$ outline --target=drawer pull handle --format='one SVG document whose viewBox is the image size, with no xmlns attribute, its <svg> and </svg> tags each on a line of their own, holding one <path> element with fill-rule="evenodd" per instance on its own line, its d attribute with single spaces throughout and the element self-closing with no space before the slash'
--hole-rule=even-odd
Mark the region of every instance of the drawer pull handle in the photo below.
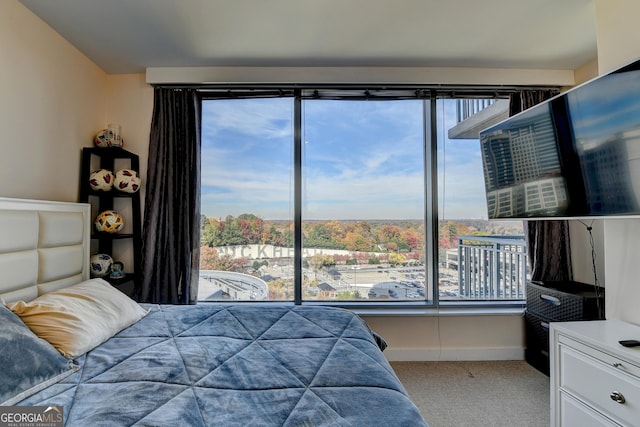
<svg viewBox="0 0 640 427">
<path fill-rule="evenodd" d="M 555 306 L 559 306 L 562 304 L 561 303 L 560 299 L 557 298 L 549 295 L 543 294 L 541 294 L 540 297 L 541 300 L 551 305 Z"/>
<path fill-rule="evenodd" d="M 549 323 L 545 322 L 540 322 L 540 325 L 543 329 L 548 330 L 549 330 Z"/>
<path fill-rule="evenodd" d="M 626 401 L 625 397 L 619 392 L 618 391 L 614 391 L 610 394 L 610 398 L 614 401 L 620 404 L 624 404 Z"/>
</svg>

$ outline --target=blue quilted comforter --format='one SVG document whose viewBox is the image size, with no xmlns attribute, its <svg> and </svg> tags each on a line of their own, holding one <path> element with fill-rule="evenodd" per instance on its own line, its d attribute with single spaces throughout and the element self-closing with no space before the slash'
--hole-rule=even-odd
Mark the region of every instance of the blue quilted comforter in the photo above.
<svg viewBox="0 0 640 427">
<path fill-rule="evenodd" d="M 232 305 L 201 304 L 193 306 L 150 306 L 150 314 L 77 360 L 81 368 L 70 377 L 21 402 L 20 405 L 63 405 L 66 426 L 396 426 L 426 426 L 425 422 L 376 344 L 374 338 L 362 320 L 349 311 L 327 307 Z"/>
</svg>

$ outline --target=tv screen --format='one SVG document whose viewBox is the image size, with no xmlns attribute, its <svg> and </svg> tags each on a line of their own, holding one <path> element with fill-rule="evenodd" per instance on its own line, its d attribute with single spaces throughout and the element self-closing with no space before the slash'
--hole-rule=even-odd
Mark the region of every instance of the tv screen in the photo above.
<svg viewBox="0 0 640 427">
<path fill-rule="evenodd" d="M 480 139 L 489 219 L 528 219 L 621 216 L 640 216 L 640 60 L 588 82 L 480 132 Z"/>
</svg>

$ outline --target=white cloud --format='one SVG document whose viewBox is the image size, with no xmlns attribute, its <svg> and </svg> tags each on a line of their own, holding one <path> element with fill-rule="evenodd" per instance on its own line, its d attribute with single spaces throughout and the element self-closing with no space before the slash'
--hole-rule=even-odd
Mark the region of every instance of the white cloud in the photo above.
<svg viewBox="0 0 640 427">
<path fill-rule="evenodd" d="M 246 100 L 229 100 L 204 102 L 203 107 L 202 134 L 203 139 L 214 139 L 222 130 L 229 130 L 261 140 L 269 139 L 290 138 L 292 134 L 291 100 L 276 100 L 252 100 L 255 102 L 246 102 Z"/>
<path fill-rule="evenodd" d="M 424 217 L 424 185 L 421 112 L 415 108 L 420 103 L 386 103 L 383 111 L 370 104 L 313 102 L 305 108 L 306 118 L 314 117 L 306 122 L 303 153 L 303 213 L 307 219 L 377 219 L 394 218 L 415 219 Z M 203 214 L 214 217 L 252 213 L 267 219 L 290 218 L 293 201 L 290 105 L 280 104 L 270 108 L 258 108 L 231 102 L 215 107 L 205 106 L 203 113 L 202 198 Z M 447 164 L 445 216 L 449 218 L 473 218 L 486 217 L 481 163 L 478 146 L 473 147 L 474 141 L 447 141 Z M 353 107 L 363 108 L 358 115 L 347 114 Z M 440 111 L 451 121 L 451 108 Z M 224 135 L 235 135 L 230 142 L 224 143 Z M 206 188 L 216 188 L 209 193 Z"/>
</svg>

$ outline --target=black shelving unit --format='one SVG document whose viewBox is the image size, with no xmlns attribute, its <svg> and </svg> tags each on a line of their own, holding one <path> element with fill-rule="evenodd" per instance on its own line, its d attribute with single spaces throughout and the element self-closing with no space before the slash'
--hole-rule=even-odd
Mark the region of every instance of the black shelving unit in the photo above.
<svg viewBox="0 0 640 427">
<path fill-rule="evenodd" d="M 106 210 L 113 210 L 118 202 L 128 204 L 129 217 L 123 215 L 126 224 L 130 221 L 131 227 L 124 227 L 130 232 L 124 233 L 111 233 L 97 232 L 92 223 L 92 253 L 102 253 L 110 255 L 116 261 L 114 254 L 114 242 L 121 241 L 127 245 L 131 245 L 132 255 L 132 265 L 125 265 L 126 276 L 120 279 L 104 278 L 123 292 L 133 296 L 140 282 L 140 269 L 142 241 L 141 236 L 141 211 L 139 191 L 134 193 L 121 192 L 114 189 L 110 191 L 96 191 L 92 189 L 89 183 L 91 172 L 97 169 L 106 169 L 111 171 L 115 174 L 116 170 L 125 168 L 134 170 L 139 173 L 139 156 L 119 147 L 102 148 L 98 147 L 84 147 L 82 153 L 80 196 L 80 201 L 90 203 L 92 207 L 92 214 L 94 218 L 99 213 Z"/>
</svg>

